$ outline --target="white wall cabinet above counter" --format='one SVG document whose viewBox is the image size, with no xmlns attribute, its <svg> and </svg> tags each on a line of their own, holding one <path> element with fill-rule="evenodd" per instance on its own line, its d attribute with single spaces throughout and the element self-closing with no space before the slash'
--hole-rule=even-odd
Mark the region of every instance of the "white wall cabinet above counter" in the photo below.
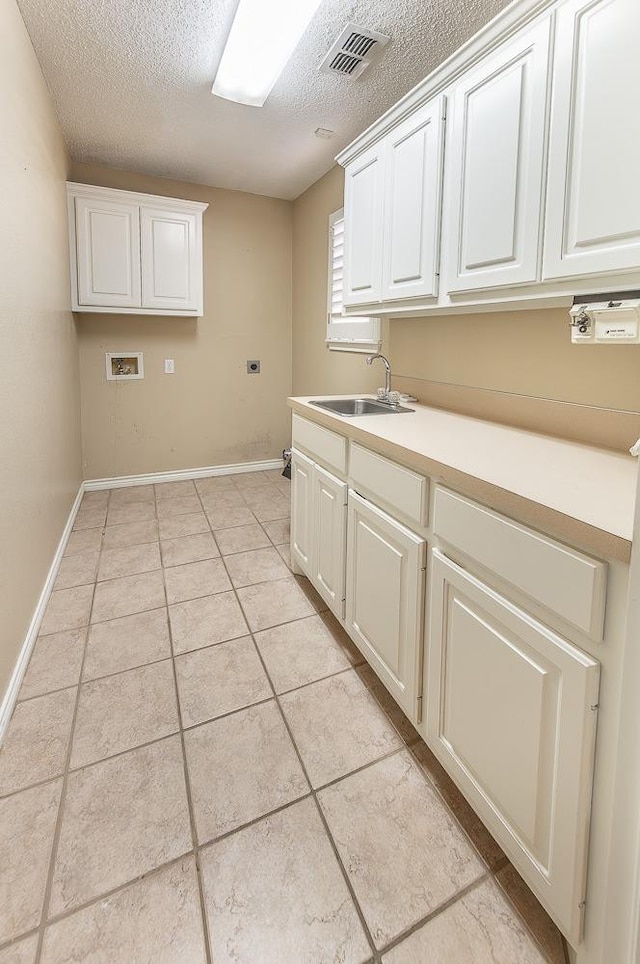
<svg viewBox="0 0 640 964">
<path fill-rule="evenodd" d="M 640 115 L 637 109 L 637 93 L 640 88 L 640 4 L 635 0 L 568 0 L 559 5 L 556 16 L 556 35 L 548 168 L 547 220 L 544 277 L 552 279 L 607 272 L 633 271 L 637 282 L 640 278 L 640 181 L 634 161 L 640 150 Z"/>
<path fill-rule="evenodd" d="M 345 192 L 345 220 L 348 225 L 345 248 L 345 304 L 356 305 L 406 297 L 436 297 L 438 290 L 437 263 L 439 236 L 445 100 L 439 97 L 424 105 L 390 133 L 386 139 L 363 154 L 346 170 L 347 185 Z M 385 224 L 386 231 L 380 231 L 380 224 Z"/>
<path fill-rule="evenodd" d="M 82 312 L 107 312 L 162 315 L 199 316 L 203 314 L 203 271 L 202 216 L 208 205 L 204 203 L 154 196 L 73 183 L 67 183 L 70 253 L 72 310 Z"/>
<path fill-rule="evenodd" d="M 640 116 L 634 106 L 634 92 L 640 88 L 640 4 L 631 0 L 516 0 L 336 158 L 345 168 L 345 313 L 405 315 L 569 304 L 574 294 L 625 290 L 640 287 L 640 188 L 634 165 L 640 143 Z"/>
<path fill-rule="evenodd" d="M 512 41 L 504 44 L 461 77 L 452 90 L 452 106 L 447 174 L 449 178 L 449 214 L 445 232 L 449 269 L 444 280 L 448 293 L 534 282 L 538 279 L 544 157 L 544 141 L 549 55 L 550 19 L 546 18 L 528 28 L 519 31 Z"/>
</svg>

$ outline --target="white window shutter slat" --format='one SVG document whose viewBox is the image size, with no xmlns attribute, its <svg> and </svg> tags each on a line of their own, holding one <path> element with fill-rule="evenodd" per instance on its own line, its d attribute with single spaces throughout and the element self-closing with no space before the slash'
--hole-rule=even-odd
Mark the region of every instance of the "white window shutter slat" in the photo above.
<svg viewBox="0 0 640 964">
<path fill-rule="evenodd" d="M 343 211 L 338 211 L 329 217 L 328 311 L 327 340 L 329 347 L 335 346 L 347 351 L 351 345 L 353 350 L 371 350 L 379 344 L 380 336 L 380 320 L 376 318 L 343 316 L 344 254 L 344 222 Z"/>
</svg>

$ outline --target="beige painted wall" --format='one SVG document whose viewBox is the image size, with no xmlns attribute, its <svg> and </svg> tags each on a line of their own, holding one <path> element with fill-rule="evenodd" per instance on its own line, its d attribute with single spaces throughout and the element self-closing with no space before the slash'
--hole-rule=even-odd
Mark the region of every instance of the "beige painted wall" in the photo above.
<svg viewBox="0 0 640 964">
<path fill-rule="evenodd" d="M 640 346 L 571 346 L 567 309 L 539 310 L 391 321 L 391 354 L 394 388 L 413 394 L 426 404 L 520 427 L 626 452 L 640 435 L 640 381 L 637 374 L 640 361 Z"/>
<path fill-rule="evenodd" d="M 329 351 L 325 345 L 327 318 L 328 224 L 329 215 L 343 206 L 344 176 L 343 168 L 336 166 L 301 195 L 293 204 L 293 391 L 295 395 L 351 393 L 374 391 L 378 385 L 383 384 L 383 375 L 379 369 L 379 362 L 372 368 L 367 367 L 362 354 Z"/>
<path fill-rule="evenodd" d="M 640 346 L 574 346 L 570 343 L 568 308 L 414 319 L 397 319 L 392 322 L 392 357 L 395 374 L 410 377 L 599 407 L 640 412 Z"/>
<path fill-rule="evenodd" d="M 78 381 L 78 352 L 69 295 L 65 185 L 67 159 L 57 120 L 33 50 L 14 0 L 0 0 L 0 128 L 3 134 L 0 155 L 0 195 L 2 202 L 0 241 L 4 265 L 0 274 L 0 493 L 0 613 L 0 700 L 8 683 L 81 478 Z"/>
<path fill-rule="evenodd" d="M 209 202 L 204 218 L 205 312 L 202 318 L 192 319 L 110 314 L 77 314 L 80 345 L 84 476 L 91 479 L 276 458 L 290 441 L 289 414 L 285 399 L 291 392 L 291 202 L 90 166 L 72 165 L 73 181 Z M 144 380 L 129 382 L 105 381 L 105 355 L 105 351 L 140 351 L 144 352 Z M 260 375 L 246 375 L 246 360 L 261 359 Z M 175 359 L 175 375 L 164 375 L 164 358 Z"/>
</svg>

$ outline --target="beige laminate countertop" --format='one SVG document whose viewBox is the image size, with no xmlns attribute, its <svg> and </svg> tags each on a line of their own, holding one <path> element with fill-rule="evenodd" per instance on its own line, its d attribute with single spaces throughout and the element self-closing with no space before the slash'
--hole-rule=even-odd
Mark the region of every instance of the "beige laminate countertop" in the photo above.
<svg viewBox="0 0 640 964">
<path fill-rule="evenodd" d="M 577 544 L 592 552 L 628 561 L 630 556 L 636 491 L 637 459 L 629 455 L 568 441 L 412 403 L 413 413 L 353 417 L 345 418 L 309 404 L 312 399 L 349 396 L 290 397 L 287 402 L 294 412 L 327 427 L 457 490 L 549 533 Z"/>
</svg>

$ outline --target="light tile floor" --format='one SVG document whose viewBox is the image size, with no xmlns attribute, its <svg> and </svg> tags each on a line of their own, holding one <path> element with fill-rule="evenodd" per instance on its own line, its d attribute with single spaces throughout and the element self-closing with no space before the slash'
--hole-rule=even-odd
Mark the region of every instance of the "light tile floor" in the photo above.
<svg viewBox="0 0 640 964">
<path fill-rule="evenodd" d="M 87 493 L 82 502 L 0 756 L 0 964 L 91 962 L 98 964 L 313 964 L 321 962 L 411 964 L 565 964 L 565 952 L 558 932 L 309 584 L 289 571 L 288 488 L 277 471 Z"/>
</svg>

